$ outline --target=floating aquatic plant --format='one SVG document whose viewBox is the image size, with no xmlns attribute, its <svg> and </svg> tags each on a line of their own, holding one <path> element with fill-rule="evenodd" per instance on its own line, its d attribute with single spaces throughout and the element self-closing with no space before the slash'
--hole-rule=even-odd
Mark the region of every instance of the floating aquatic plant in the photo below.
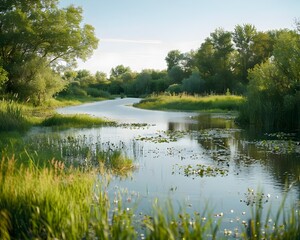
<svg viewBox="0 0 300 240">
<path fill-rule="evenodd" d="M 222 168 L 215 166 L 211 166 L 200 164 L 198 164 L 194 166 L 190 165 L 184 166 L 180 166 L 177 164 L 174 166 L 178 167 L 179 173 L 179 174 L 183 173 L 184 175 L 188 177 L 190 176 L 197 177 L 197 176 L 202 177 L 210 177 L 223 176 L 227 176 L 228 174 L 228 169 Z M 176 172 L 174 171 L 173 171 L 174 173 Z"/>
</svg>

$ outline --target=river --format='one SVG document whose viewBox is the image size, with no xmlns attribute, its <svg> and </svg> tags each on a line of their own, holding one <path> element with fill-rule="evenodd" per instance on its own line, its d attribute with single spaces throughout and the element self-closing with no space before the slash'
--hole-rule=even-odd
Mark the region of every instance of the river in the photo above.
<svg viewBox="0 0 300 240">
<path fill-rule="evenodd" d="M 138 202 L 136 209 L 142 214 L 150 210 L 154 199 L 159 199 L 161 203 L 171 200 L 176 208 L 184 207 L 193 212 L 202 211 L 206 208 L 211 210 L 217 216 L 223 216 L 225 224 L 233 227 L 235 222 L 239 222 L 250 217 L 251 205 L 260 200 L 265 209 L 277 208 L 283 200 L 284 196 L 288 193 L 287 202 L 292 205 L 299 203 L 300 189 L 299 181 L 300 163 L 299 143 L 290 134 L 287 141 L 285 134 L 264 135 L 259 137 L 237 127 L 234 122 L 232 114 L 220 114 L 150 111 L 135 108 L 131 105 L 141 100 L 136 98 L 125 98 L 92 103 L 58 109 L 59 113 L 67 114 L 84 113 L 117 121 L 121 125 L 116 126 L 87 129 L 71 129 L 60 132 L 64 136 L 85 136 L 91 144 L 100 144 L 104 148 L 119 148 L 128 156 L 132 158 L 137 168 L 128 178 L 114 177 L 110 182 L 108 191 L 113 197 L 117 192 L 122 192 L 130 206 Z"/>
</svg>

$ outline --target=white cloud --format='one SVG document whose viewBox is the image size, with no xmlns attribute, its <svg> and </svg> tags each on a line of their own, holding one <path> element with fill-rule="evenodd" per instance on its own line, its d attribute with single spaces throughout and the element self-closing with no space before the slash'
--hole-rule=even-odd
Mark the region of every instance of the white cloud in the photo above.
<svg viewBox="0 0 300 240">
<path fill-rule="evenodd" d="M 162 42 L 158 40 L 139 40 L 125 39 L 121 39 L 107 38 L 103 38 L 101 39 L 100 37 L 100 42 L 118 43 L 126 43 L 143 44 L 162 44 Z"/>
</svg>

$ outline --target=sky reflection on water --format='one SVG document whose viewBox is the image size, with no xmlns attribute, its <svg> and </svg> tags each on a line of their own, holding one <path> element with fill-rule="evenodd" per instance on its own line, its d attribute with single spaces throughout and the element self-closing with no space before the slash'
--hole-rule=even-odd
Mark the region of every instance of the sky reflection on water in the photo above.
<svg viewBox="0 0 300 240">
<path fill-rule="evenodd" d="M 136 109 L 131 106 L 140 99 L 127 98 L 87 104 L 59 109 L 58 112 L 70 114 L 77 113 L 85 113 L 118 121 L 120 123 L 145 123 L 149 125 L 140 127 L 128 125 L 116 127 L 107 127 L 90 129 L 70 130 L 62 132 L 62 135 L 86 135 L 93 141 L 100 141 L 103 147 L 121 147 L 127 155 L 133 158 L 138 167 L 129 178 L 125 179 L 114 178 L 110 185 L 111 195 L 117 189 L 125 189 L 130 193 L 138 193 L 139 199 L 138 210 L 146 212 L 152 205 L 153 199 L 157 198 L 163 202 L 171 199 L 175 205 L 181 206 L 185 204 L 194 211 L 199 211 L 208 205 L 216 212 L 226 212 L 225 220 L 249 217 L 249 209 L 247 205 L 249 189 L 255 191 L 261 190 L 265 195 L 266 209 L 270 208 L 270 202 L 274 208 L 278 207 L 282 200 L 286 189 L 286 184 L 295 183 L 290 188 L 288 201 L 295 203 L 299 198 L 299 184 L 300 160 L 299 154 L 278 154 L 260 146 L 260 140 L 249 140 L 247 132 L 237 128 L 231 115 L 152 111 Z M 186 176 L 179 170 L 179 166 L 193 166 L 200 164 L 226 169 L 228 175 L 212 177 Z"/>
</svg>

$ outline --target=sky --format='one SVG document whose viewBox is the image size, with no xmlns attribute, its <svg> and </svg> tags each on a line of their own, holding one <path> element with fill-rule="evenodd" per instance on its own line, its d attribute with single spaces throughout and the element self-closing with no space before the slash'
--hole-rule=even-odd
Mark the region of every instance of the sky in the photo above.
<svg viewBox="0 0 300 240">
<path fill-rule="evenodd" d="M 218 28 L 222 28 L 228 31 L 233 31 L 236 25 L 253 24 L 259 31 L 263 31 L 286 28 L 295 29 L 295 19 L 300 19 L 300 0 L 294 0 L 174 0 L 60 0 L 60 6 L 65 7 L 70 5 L 81 6 L 83 10 L 83 23 L 92 25 L 95 29 L 96 37 L 100 40 L 97 48 L 90 59 L 85 62 L 78 61 L 78 69 L 86 69 L 93 73 L 100 71 L 109 74 L 111 69 L 120 64 L 139 72 L 143 69 L 155 69 L 159 70 L 166 69 L 165 58 L 170 50 L 178 50 L 185 52 L 198 49 L 207 37 Z"/>
</svg>

